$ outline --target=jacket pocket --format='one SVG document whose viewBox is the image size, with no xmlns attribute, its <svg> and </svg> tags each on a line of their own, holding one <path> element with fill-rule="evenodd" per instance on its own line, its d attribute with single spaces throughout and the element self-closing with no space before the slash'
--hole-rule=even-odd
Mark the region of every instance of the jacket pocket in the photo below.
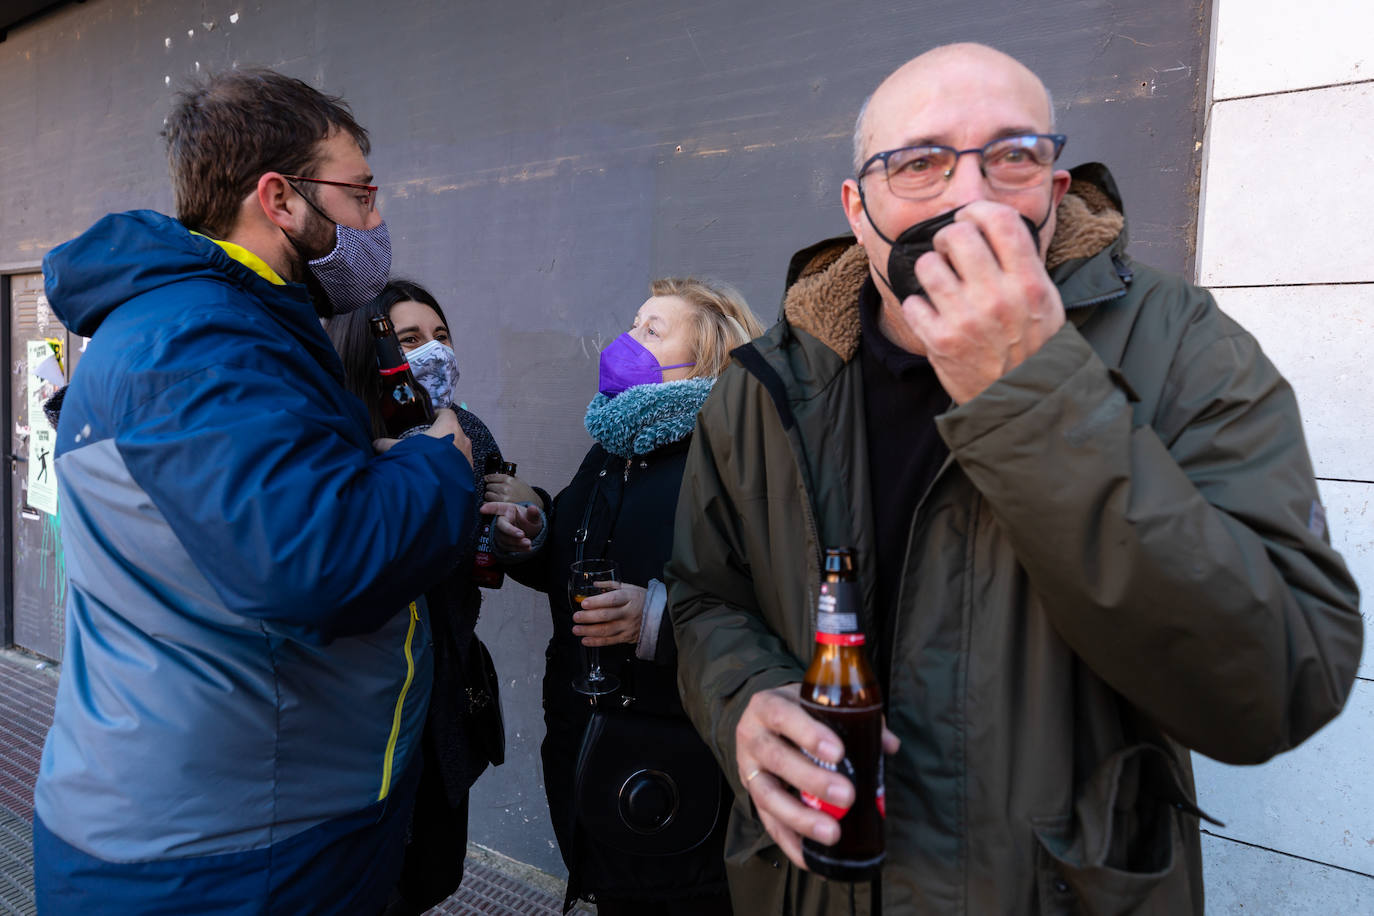
<svg viewBox="0 0 1374 916">
<path fill-rule="evenodd" d="M 1037 842 L 1037 881 L 1041 914 L 1117 914 L 1140 913 L 1185 914 L 1195 910 L 1183 841 L 1184 817 L 1207 817 L 1191 800 L 1169 752 L 1153 744 L 1139 744 L 1124 749 L 1107 758 L 1083 787 L 1071 814 L 1031 819 Z"/>
</svg>

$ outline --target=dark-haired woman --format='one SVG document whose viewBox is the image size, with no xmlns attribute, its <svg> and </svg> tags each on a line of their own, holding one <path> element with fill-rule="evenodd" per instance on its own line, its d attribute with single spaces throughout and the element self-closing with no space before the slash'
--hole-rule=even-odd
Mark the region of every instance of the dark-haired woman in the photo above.
<svg viewBox="0 0 1374 916">
<path fill-rule="evenodd" d="M 385 916 L 419 914 L 450 896 L 461 883 L 466 846 L 469 789 L 491 758 L 491 742 L 501 740 L 498 718 L 489 704 L 495 703 L 479 675 L 486 653 L 474 636 L 481 600 L 480 590 L 471 578 L 478 528 L 475 523 L 471 535 L 453 560 L 452 572 L 426 594 L 434 640 L 434 684 L 422 742 L 423 768 L 401 879 Z M 478 503 L 486 486 L 482 472 L 488 456 L 502 456 L 489 430 L 477 416 L 459 405 L 455 393 L 460 372 L 451 345 L 447 320 L 436 299 L 422 287 L 407 280 L 393 280 L 365 308 L 333 318 L 327 331 L 343 363 L 346 385 L 369 406 L 375 438 L 386 436 L 377 404 L 380 388 L 369 318 L 387 313 L 419 383 L 427 390 L 435 407 L 451 407 L 471 442 Z M 536 501 L 539 497 L 516 478 L 502 476 L 497 484 L 502 499 Z"/>
</svg>

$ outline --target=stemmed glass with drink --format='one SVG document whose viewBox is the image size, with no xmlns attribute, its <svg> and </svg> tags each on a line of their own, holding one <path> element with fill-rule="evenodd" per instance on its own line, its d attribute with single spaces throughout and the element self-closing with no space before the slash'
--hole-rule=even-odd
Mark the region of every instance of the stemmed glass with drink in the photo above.
<svg viewBox="0 0 1374 916">
<path fill-rule="evenodd" d="M 570 604 L 574 610 L 580 608 L 584 599 L 617 589 L 620 584 L 617 564 L 613 561 L 602 559 L 586 559 L 571 563 L 568 589 Z M 612 693 L 620 687 L 618 679 L 604 672 L 600 666 L 600 648 L 583 646 L 585 673 L 573 679 L 572 685 L 576 691 L 584 695 L 594 697 Z"/>
</svg>

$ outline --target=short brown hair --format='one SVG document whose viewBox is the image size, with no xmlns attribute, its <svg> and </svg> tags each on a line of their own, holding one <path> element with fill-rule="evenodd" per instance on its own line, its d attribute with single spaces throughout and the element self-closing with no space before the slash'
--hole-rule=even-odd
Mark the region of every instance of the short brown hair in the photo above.
<svg viewBox="0 0 1374 916">
<path fill-rule="evenodd" d="M 254 190 L 261 175 L 269 171 L 313 177 L 319 143 L 338 130 L 351 135 L 365 155 L 371 150 L 367 133 L 353 118 L 342 98 L 323 94 L 301 81 L 264 68 L 214 74 L 180 92 L 162 135 L 166 138 L 177 214 L 184 226 L 223 239 L 233 228 L 242 200 Z"/>
<path fill-rule="evenodd" d="M 728 364 L 731 350 L 761 335 L 764 329 L 739 292 L 724 284 L 691 278 L 670 277 L 653 280 L 650 285 L 651 296 L 676 296 L 692 306 L 696 340 L 694 351 L 696 363 L 688 377 L 716 377 Z"/>
</svg>

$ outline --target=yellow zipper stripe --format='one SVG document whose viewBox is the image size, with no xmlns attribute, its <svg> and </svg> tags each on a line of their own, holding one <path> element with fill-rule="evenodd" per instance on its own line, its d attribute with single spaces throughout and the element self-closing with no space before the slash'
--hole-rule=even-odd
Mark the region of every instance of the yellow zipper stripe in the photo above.
<svg viewBox="0 0 1374 916">
<path fill-rule="evenodd" d="M 411 617 L 404 647 L 404 652 L 407 664 L 407 675 L 395 705 L 392 727 L 385 754 L 381 788 L 377 800 L 385 799 L 390 791 L 396 743 L 399 735 L 404 701 L 414 675 L 414 661 L 412 653 L 412 641 L 418 619 L 418 610 L 416 602 L 411 602 L 409 608 Z"/>
</svg>

